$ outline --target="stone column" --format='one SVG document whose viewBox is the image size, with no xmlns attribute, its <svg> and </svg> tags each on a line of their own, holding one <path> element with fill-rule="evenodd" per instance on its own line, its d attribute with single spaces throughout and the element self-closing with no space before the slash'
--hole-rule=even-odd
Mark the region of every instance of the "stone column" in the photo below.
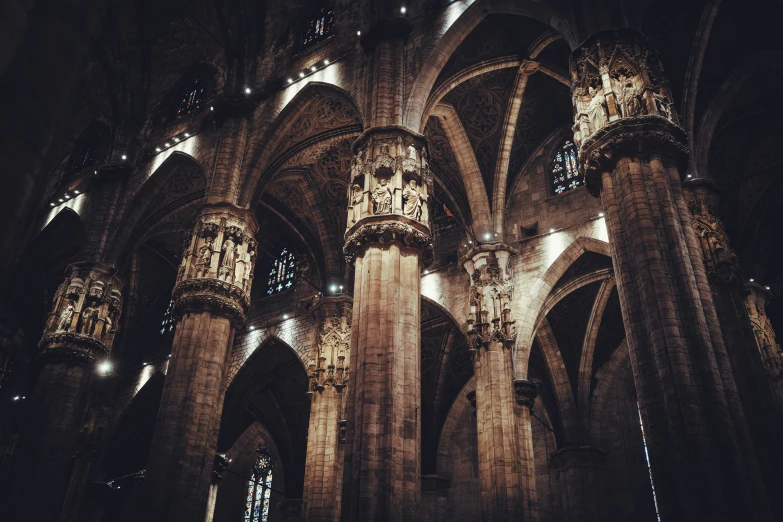
<svg viewBox="0 0 783 522">
<path fill-rule="evenodd" d="M 228 469 L 230 461 L 226 459 L 225 454 L 216 454 L 214 460 L 208 497 L 206 513 L 204 518 L 205 522 L 212 522 L 214 517 L 214 512 L 216 504 L 218 490 L 224 474 Z"/>
<path fill-rule="evenodd" d="M 303 502 L 305 519 L 309 522 L 336 522 L 340 520 L 345 434 L 341 433 L 345 418 L 345 388 L 348 382 L 349 357 L 351 337 L 352 299 L 347 296 L 323 297 L 314 305 L 313 312 L 318 324 L 318 337 L 315 351 L 309 363 L 311 405 L 306 457 Z"/>
<path fill-rule="evenodd" d="M 560 486 L 562 512 L 564 522 L 598 522 L 603 520 L 603 516 L 600 501 L 604 497 L 599 490 L 603 481 L 602 473 L 607 455 L 607 451 L 591 446 L 569 446 L 552 453 L 551 458 L 552 469 Z"/>
<path fill-rule="evenodd" d="M 142 508 L 144 520 L 170 522 L 204 520 L 206 512 L 224 395 L 228 354 L 233 342 L 236 329 L 243 326 L 250 303 L 250 296 L 257 245 L 254 236 L 258 226 L 250 211 L 226 203 L 206 206 L 201 212 L 187 241 L 172 296 L 174 312 L 177 322 L 171 357 L 146 470 Z"/>
<path fill-rule="evenodd" d="M 533 450 L 533 439 L 531 422 L 531 414 L 538 392 L 538 382 L 522 379 L 514 379 L 514 385 L 515 397 L 517 405 L 516 411 L 518 435 L 520 447 L 520 475 L 523 497 L 524 521 L 538 521 L 538 507 L 536 483 L 535 461 Z"/>
<path fill-rule="evenodd" d="M 594 34 L 572 53 L 571 70 L 576 111 L 575 139 L 580 148 L 580 167 L 586 176 L 588 189 L 602 200 L 632 364 L 662 519 L 668 521 L 771 520 L 769 503 L 759 477 L 759 470 L 706 274 L 700 244 L 695 235 L 680 181 L 687 159 L 685 135 L 674 112 L 670 92 L 659 59 L 641 35 L 631 30 L 616 30 Z"/>
<path fill-rule="evenodd" d="M 92 374 L 97 370 L 106 370 L 99 363 L 108 358 L 116 332 L 121 309 L 121 282 L 116 276 L 116 270 L 93 263 L 76 263 L 68 267 L 67 276 L 56 292 L 39 347 L 38 360 L 42 366 L 33 395 L 27 430 L 19 446 L 17 461 L 19 489 L 14 501 L 17 519 L 28 519 L 32 505 L 41 520 L 57 520 L 66 495 L 72 470 L 73 456 L 83 421 Z M 40 495 L 40 488 L 31 486 L 46 484 L 48 494 Z"/>
<path fill-rule="evenodd" d="M 478 442 L 481 521 L 506 521 L 527 520 L 537 512 L 536 508 L 526 509 L 526 503 L 534 493 L 528 489 L 530 477 L 527 465 L 532 460 L 532 439 L 523 442 L 519 436 L 531 437 L 529 410 L 527 417 L 527 429 L 521 428 L 517 409 L 513 374 L 512 350 L 516 339 L 515 323 L 511 318 L 512 280 L 507 263 L 512 252 L 510 247 L 500 244 L 489 244 L 476 247 L 463 259 L 463 265 L 471 276 L 470 313 L 467 321 L 476 383 L 476 407 Z M 531 451 L 530 455 L 523 455 L 523 447 Z"/>
<path fill-rule="evenodd" d="M 351 216 L 344 249 L 347 260 L 355 265 L 353 315 L 350 358 L 353 370 L 349 427 L 352 449 L 349 520 L 414 521 L 419 519 L 421 488 L 420 433 L 420 273 L 432 257 L 428 204 L 432 183 L 427 166 L 425 137 L 400 127 L 374 127 L 365 132 L 354 145 L 355 157 L 352 178 Z"/>
</svg>

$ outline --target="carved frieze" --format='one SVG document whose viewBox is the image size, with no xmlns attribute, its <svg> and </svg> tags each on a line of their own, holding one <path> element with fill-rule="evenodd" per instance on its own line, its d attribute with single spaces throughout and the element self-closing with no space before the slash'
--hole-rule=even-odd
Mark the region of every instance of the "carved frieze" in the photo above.
<svg viewBox="0 0 783 522">
<path fill-rule="evenodd" d="M 420 251 L 420 261 L 425 267 L 432 261 L 432 239 L 429 229 L 420 223 L 403 216 L 370 216 L 350 229 L 347 233 L 343 251 L 349 265 L 357 256 L 361 256 L 366 248 L 371 245 L 381 245 L 395 243 Z"/>
<path fill-rule="evenodd" d="M 348 225 L 349 229 L 365 217 L 384 215 L 403 215 L 429 226 L 429 200 L 432 194 L 433 182 L 429 169 L 426 138 L 405 128 L 404 127 L 376 127 L 359 137 L 353 146 L 354 156 L 352 163 L 348 198 L 349 202 Z"/>
<path fill-rule="evenodd" d="M 254 268 L 258 247 L 254 236 L 257 229 L 256 221 L 249 211 L 229 204 L 208 206 L 199 214 L 193 229 L 186 242 L 173 294 L 173 313 L 180 315 L 188 311 L 207 310 L 226 315 L 238 326 L 244 323 L 246 313 L 249 307 Z"/>
<path fill-rule="evenodd" d="M 86 263 L 77 263 L 69 266 L 68 275 L 56 291 L 51 310 L 44 331 L 43 338 L 39 344 L 40 356 L 48 360 L 54 358 L 77 363 L 86 363 L 93 362 L 106 356 L 110 353 L 122 307 L 121 281 L 116 277 L 116 270 L 98 265 Z"/>
</svg>

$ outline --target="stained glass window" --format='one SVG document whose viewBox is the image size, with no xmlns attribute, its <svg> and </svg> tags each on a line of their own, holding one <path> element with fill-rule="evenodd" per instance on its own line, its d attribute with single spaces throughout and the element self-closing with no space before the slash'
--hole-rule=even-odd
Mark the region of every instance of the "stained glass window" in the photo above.
<svg viewBox="0 0 783 522">
<path fill-rule="evenodd" d="M 164 314 L 161 324 L 160 332 L 162 335 L 173 331 L 175 327 L 176 322 L 172 313 L 172 306 L 173 302 L 170 302 Z"/>
<path fill-rule="evenodd" d="M 176 112 L 176 116 L 190 113 L 202 107 L 205 88 L 205 83 L 204 79 L 200 77 L 196 77 L 182 89 Z"/>
<path fill-rule="evenodd" d="M 267 295 L 282 291 L 291 287 L 295 281 L 295 256 L 287 248 L 283 248 L 282 252 L 273 263 L 267 279 Z"/>
<path fill-rule="evenodd" d="M 322 4 L 310 11 L 302 45 L 306 46 L 314 44 L 327 38 L 332 32 L 334 21 L 334 11 L 328 4 Z"/>
<path fill-rule="evenodd" d="M 265 446 L 260 446 L 257 450 L 259 455 L 256 460 L 248 486 L 245 510 L 243 522 L 267 522 L 269 511 L 269 503 L 271 491 L 272 479 L 272 474 L 271 455 Z"/>
<path fill-rule="evenodd" d="M 556 153 L 552 163 L 551 173 L 554 192 L 559 194 L 578 187 L 584 185 L 584 177 L 579 173 L 578 166 L 578 150 L 571 140 L 567 140 L 563 146 Z"/>
<path fill-rule="evenodd" d="M 657 520 L 657 522 L 661 522 L 661 520 L 653 478 L 648 451 L 645 432 L 644 427 L 642 420 L 641 413 L 637 402 L 637 407 L 639 415 L 639 420 L 642 434 L 642 438 L 646 462 L 651 485 L 652 493 Z"/>
</svg>

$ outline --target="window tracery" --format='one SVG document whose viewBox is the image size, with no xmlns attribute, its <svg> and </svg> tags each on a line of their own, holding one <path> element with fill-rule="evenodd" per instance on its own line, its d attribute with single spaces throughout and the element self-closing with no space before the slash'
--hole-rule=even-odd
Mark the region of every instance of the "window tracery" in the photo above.
<svg viewBox="0 0 783 522">
<path fill-rule="evenodd" d="M 179 116 L 193 112 L 201 108 L 203 101 L 205 89 L 205 80 L 199 76 L 197 76 L 182 89 L 179 99 L 175 116 Z"/>
<path fill-rule="evenodd" d="M 294 254 L 287 248 L 283 248 L 279 256 L 275 259 L 273 263 L 267 279 L 267 289 L 266 294 L 268 295 L 288 289 L 295 283 L 295 270 L 296 260 Z"/>
<path fill-rule="evenodd" d="M 269 513 L 269 502 L 271 493 L 272 477 L 272 459 L 271 454 L 266 447 L 262 445 L 257 448 L 258 456 L 252 471 L 252 475 L 248 483 L 245 511 L 243 519 L 243 522 L 267 522 Z"/>
<path fill-rule="evenodd" d="M 334 22 L 334 11 L 328 3 L 320 3 L 311 9 L 308 15 L 306 28 L 302 43 L 305 47 L 319 42 L 329 37 L 332 33 Z"/>
<path fill-rule="evenodd" d="M 176 323 L 172 311 L 172 306 L 173 302 L 170 302 L 164 314 L 163 318 L 161 322 L 161 326 L 160 331 L 161 335 L 165 335 L 165 334 L 173 331 L 175 327 Z"/>
<path fill-rule="evenodd" d="M 583 185 L 585 180 L 578 168 L 578 152 L 577 148 L 571 140 L 566 140 L 565 144 L 558 150 L 553 159 L 551 171 L 552 178 L 551 179 L 555 194 L 560 194 Z"/>
</svg>

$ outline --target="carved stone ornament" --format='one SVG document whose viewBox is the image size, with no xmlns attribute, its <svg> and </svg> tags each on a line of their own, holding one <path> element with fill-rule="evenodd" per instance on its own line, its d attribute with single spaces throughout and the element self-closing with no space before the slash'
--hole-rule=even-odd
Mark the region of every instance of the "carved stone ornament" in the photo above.
<svg viewBox="0 0 783 522">
<path fill-rule="evenodd" d="M 244 323 L 249 304 L 258 246 L 254 236 L 258 226 L 251 212 L 230 204 L 221 204 L 205 207 L 199 215 L 187 242 L 178 272 L 177 283 L 173 291 L 173 311 L 177 317 L 189 311 L 209 310 L 228 317 L 237 328 Z"/>
<path fill-rule="evenodd" d="M 766 312 L 766 303 L 772 294 L 769 290 L 756 283 L 747 283 L 746 288 L 746 308 L 753 330 L 765 369 L 769 377 L 775 380 L 783 379 L 783 352 L 776 340 L 776 336 Z"/>
<path fill-rule="evenodd" d="M 75 363 L 91 363 L 109 354 L 115 336 L 122 307 L 121 281 L 116 277 L 116 270 L 100 265 L 88 263 L 76 263 L 68 266 L 68 275 L 56 292 L 44 331 L 44 335 L 39 345 L 41 357 L 48 361 L 59 359 Z"/>
<path fill-rule="evenodd" d="M 680 172 L 684 173 L 689 157 L 686 134 L 682 128 L 661 117 L 648 115 L 627 118 L 610 123 L 583 142 L 579 155 L 579 169 L 585 176 L 587 189 L 594 197 L 599 197 L 601 189 L 601 173 L 613 170 L 618 159 L 630 155 L 644 155 L 654 153 L 675 161 L 680 168 Z"/>
<path fill-rule="evenodd" d="M 359 137 L 353 146 L 355 156 L 352 163 L 349 195 L 348 229 L 352 227 L 363 218 L 384 215 L 403 215 L 429 226 L 429 199 L 433 190 L 433 179 L 429 171 L 426 137 L 398 125 L 370 129 Z"/>
<path fill-rule="evenodd" d="M 677 125 L 679 121 L 673 109 L 671 91 L 663 71 L 662 64 L 656 52 L 641 34 L 631 29 L 619 29 L 596 33 L 572 53 L 570 63 L 573 88 L 574 122 L 573 130 L 576 145 L 581 148 L 584 141 L 593 136 L 608 125 L 619 120 L 647 115 L 660 117 Z"/>
<path fill-rule="evenodd" d="M 521 379 L 514 379 L 514 387 L 515 399 L 517 403 L 532 410 L 535 403 L 535 400 L 538 395 L 538 382 L 536 381 Z"/>
<path fill-rule="evenodd" d="M 420 253 L 420 264 L 427 267 L 432 260 L 432 238 L 428 228 L 415 221 L 402 216 L 372 216 L 364 219 L 348 231 L 343 250 L 347 262 L 351 264 L 356 257 L 362 256 L 367 247 L 396 243 L 404 247 L 415 249 Z"/>
<path fill-rule="evenodd" d="M 309 363 L 310 388 L 308 393 L 321 392 L 328 386 L 332 386 L 338 391 L 342 391 L 348 383 L 352 316 L 352 300 L 349 296 L 322 297 L 311 310 L 318 324 L 318 339 L 313 356 Z"/>
</svg>

